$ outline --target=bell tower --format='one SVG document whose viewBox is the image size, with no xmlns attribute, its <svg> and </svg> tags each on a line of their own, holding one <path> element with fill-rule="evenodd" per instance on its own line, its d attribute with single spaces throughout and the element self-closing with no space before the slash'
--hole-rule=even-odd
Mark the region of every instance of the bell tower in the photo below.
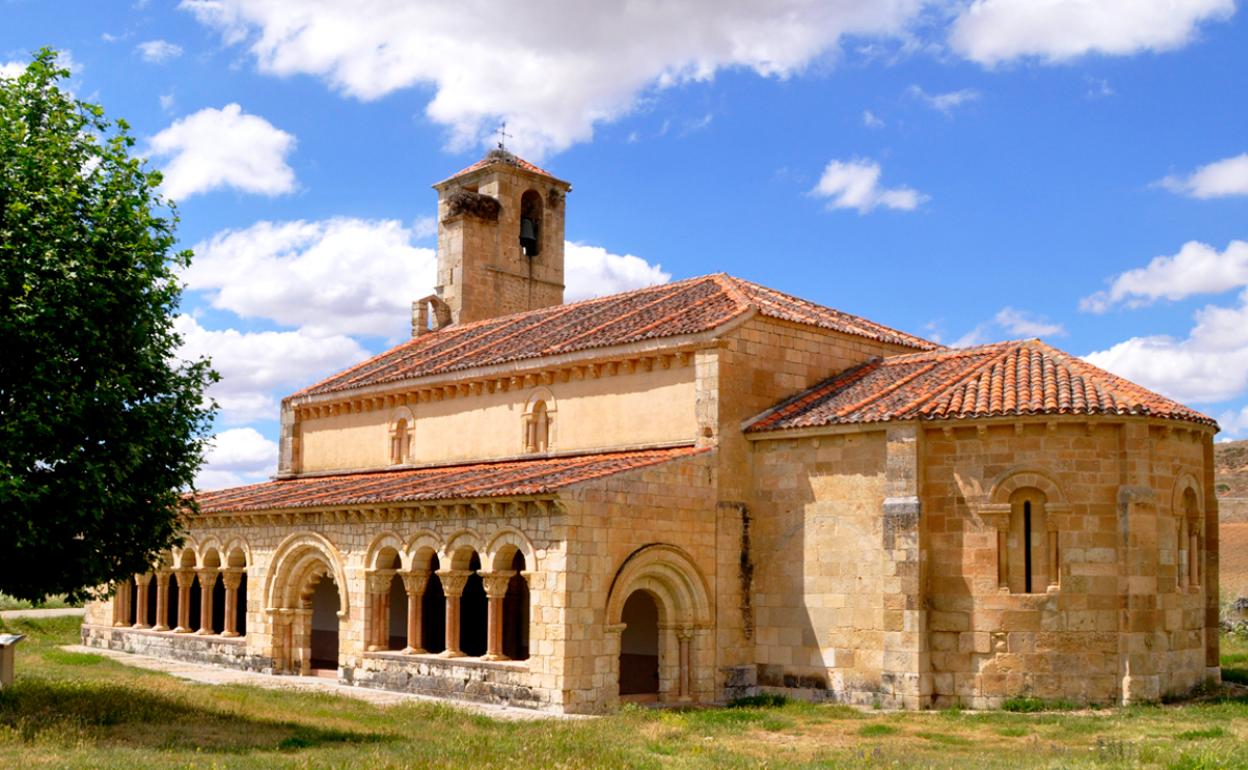
<svg viewBox="0 0 1248 770">
<path fill-rule="evenodd" d="M 461 324 L 517 312 L 562 304 L 564 287 L 564 241 L 565 199 L 572 186 L 500 147 L 476 163 L 432 187 L 438 192 L 438 265 L 436 295 L 448 310 L 451 323 Z M 413 334 L 423 333 L 427 327 L 421 326 Z"/>
</svg>

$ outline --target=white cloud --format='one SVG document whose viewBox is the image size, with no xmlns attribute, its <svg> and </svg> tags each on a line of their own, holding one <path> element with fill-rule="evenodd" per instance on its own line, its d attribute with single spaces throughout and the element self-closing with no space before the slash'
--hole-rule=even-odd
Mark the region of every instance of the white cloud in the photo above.
<svg viewBox="0 0 1248 770">
<path fill-rule="evenodd" d="M 1200 199 L 1206 199 L 1248 195 L 1248 152 L 1202 166 L 1186 177 L 1167 176 L 1156 184 L 1173 192 Z"/>
<path fill-rule="evenodd" d="M 172 92 L 168 94 L 163 94 L 159 96 L 159 101 L 161 109 L 166 112 L 171 111 L 175 103 L 175 96 Z"/>
<path fill-rule="evenodd" d="M 15 78 L 20 77 L 25 70 L 27 63 L 19 61 L 12 61 L 0 63 L 0 78 Z"/>
<path fill-rule="evenodd" d="M 205 456 L 205 463 L 200 469 L 196 482 L 197 488 L 203 490 L 232 486 L 262 481 L 276 472 L 279 448 L 277 443 L 265 437 L 251 426 L 224 430 L 213 437 Z"/>
<path fill-rule="evenodd" d="M 432 249 L 413 246 L 413 241 L 428 235 L 428 224 L 419 220 L 409 228 L 396 220 L 332 219 L 316 221 L 261 222 L 241 230 L 225 230 L 192 247 L 196 256 L 183 276 L 189 290 L 206 292 L 213 307 L 228 310 L 244 318 L 265 318 L 312 335 L 377 335 L 393 341 L 410 334 L 410 303 L 432 292 L 436 275 L 436 252 Z M 601 247 L 565 242 L 565 264 L 568 301 L 666 282 L 671 276 L 637 256 L 612 254 Z"/>
<path fill-rule="evenodd" d="M 811 192 L 815 196 L 829 199 L 827 205 L 831 209 L 855 209 L 861 214 L 865 214 L 880 206 L 901 210 L 913 210 L 929 199 L 926 195 L 906 186 L 886 188 L 880 186 L 881 168 L 878 163 L 862 159 L 853 159 L 849 161 L 832 160 L 825 168 L 820 180 Z"/>
<path fill-rule="evenodd" d="M 221 406 L 221 417 L 227 424 L 238 424 L 260 419 L 275 419 L 278 413 L 278 389 L 295 390 L 358 362 L 367 356 L 367 351 L 354 340 L 341 334 L 319 335 L 302 330 L 290 331 L 241 332 L 234 329 L 208 330 L 188 315 L 179 315 L 175 321 L 175 329 L 184 339 L 178 355 L 190 361 L 207 355 L 222 379 L 208 390 Z"/>
<path fill-rule="evenodd" d="M 182 46 L 160 39 L 140 43 L 135 47 L 144 60 L 151 63 L 161 64 L 177 58 L 183 54 Z"/>
<path fill-rule="evenodd" d="M 1091 363 L 1182 401 L 1201 403 L 1215 403 L 1236 397 L 1248 389 L 1248 292 L 1244 292 L 1237 307 L 1207 306 L 1196 313 L 1196 324 L 1185 340 L 1162 335 L 1134 337 L 1103 351 L 1094 352 L 1084 357 Z"/>
<path fill-rule="evenodd" d="M 672 277 L 661 269 L 661 265 L 651 265 L 642 258 L 631 255 L 619 255 L 611 253 L 601 247 L 569 242 L 565 242 L 566 302 L 611 294 L 666 282 Z"/>
<path fill-rule="evenodd" d="M 1067 332 L 1062 324 L 1049 322 L 1042 318 L 1037 318 L 1026 312 L 1007 306 L 998 312 L 994 318 L 995 323 L 1012 336 L 1029 338 L 1038 337 L 1064 336 Z"/>
<path fill-rule="evenodd" d="M 1146 51 L 1158 52 L 1180 48 L 1195 39 L 1201 23 L 1229 18 L 1235 11 L 1235 0 L 975 0 L 960 11 L 950 30 L 949 39 L 954 50 L 962 56 L 989 66 L 1022 57 L 1057 63 L 1089 54 L 1128 55 Z"/>
<path fill-rule="evenodd" d="M 500 118 L 516 136 L 510 144 L 521 154 L 540 155 L 591 139 L 595 125 L 629 113 L 646 92 L 694 81 L 707 81 L 724 68 L 748 68 L 762 76 L 784 78 L 819 60 L 835 57 L 843 36 L 900 39 L 921 11 L 926 0 L 778 0 L 766 3 L 723 3 L 716 0 L 691 0 L 680 3 L 558 0 L 534 5 L 488 0 L 463 4 L 382 0 L 345 4 L 328 0 L 183 0 L 180 6 L 219 31 L 227 44 L 246 45 L 261 71 L 275 75 L 310 74 L 320 77 L 343 94 L 368 101 L 416 85 L 432 88 L 433 96 L 425 108 L 429 119 L 451 128 L 453 143 L 461 146 L 486 140 Z"/>
<path fill-rule="evenodd" d="M 1232 440 L 1248 436 L 1248 405 L 1236 411 L 1232 410 L 1225 411 L 1218 416 L 1217 420 L 1222 431 L 1219 437 L 1220 441 Z"/>
<path fill-rule="evenodd" d="M 958 107 L 980 99 L 980 93 L 973 89 L 964 89 L 944 93 L 930 94 L 917 85 L 912 85 L 906 90 L 909 95 L 930 107 L 948 116 Z"/>
<path fill-rule="evenodd" d="M 862 118 L 863 125 L 869 128 L 880 128 L 884 127 L 885 123 L 882 119 L 877 116 L 870 110 L 864 110 Z"/>
<path fill-rule="evenodd" d="M 1179 300 L 1201 293 L 1220 293 L 1248 284 L 1248 242 L 1236 240 L 1231 242 L 1223 252 L 1218 252 L 1215 247 L 1195 241 L 1186 242 L 1176 255 L 1154 257 L 1146 267 L 1127 271 L 1113 278 L 1109 289 L 1097 292 L 1081 300 L 1080 308 L 1085 311 L 1100 313 L 1119 303 L 1125 302 L 1129 307 L 1139 307 L 1160 299 Z"/>
<path fill-rule="evenodd" d="M 410 334 L 410 302 L 431 292 L 435 282 L 436 256 L 433 249 L 411 246 L 418 234 L 397 220 L 371 220 L 335 218 L 321 221 L 261 222 L 241 230 L 225 230 L 192 247 L 196 255 L 184 276 L 189 289 L 208 292 L 212 305 L 246 318 L 264 318 L 317 335 L 342 334 L 378 335 L 392 340 Z"/>
<path fill-rule="evenodd" d="M 157 158 L 165 158 L 163 192 L 169 197 L 180 201 L 195 194 L 231 186 L 241 191 L 272 196 L 290 192 L 295 189 L 295 176 L 285 159 L 295 146 L 295 137 L 275 127 L 261 117 L 244 113 L 236 102 L 221 109 L 207 108 L 178 120 L 150 139 L 150 154 Z"/>
<path fill-rule="evenodd" d="M 1041 316 L 1037 316 L 1029 312 L 1006 306 L 996 313 L 992 319 L 979 324 L 950 344 L 953 348 L 963 348 L 984 344 L 1006 338 L 1028 338 L 1064 336 L 1068 334 L 1063 324 L 1051 322 Z"/>
</svg>

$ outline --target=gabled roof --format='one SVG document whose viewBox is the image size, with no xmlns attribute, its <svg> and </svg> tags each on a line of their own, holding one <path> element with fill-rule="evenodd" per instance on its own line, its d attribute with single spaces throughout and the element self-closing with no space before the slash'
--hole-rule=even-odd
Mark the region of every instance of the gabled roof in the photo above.
<svg viewBox="0 0 1248 770">
<path fill-rule="evenodd" d="M 680 447 L 674 448 L 468 464 L 278 480 L 221 490 L 201 492 L 196 495 L 201 516 L 233 512 L 385 504 L 411 502 L 543 495 L 551 493 L 570 485 L 689 457 L 710 451 L 706 448 Z"/>
<path fill-rule="evenodd" d="M 748 432 L 915 419 L 932 420 L 1041 415 L 1142 415 L 1216 425 L 1213 419 L 1037 340 L 1005 342 L 957 350 L 943 350 L 877 359 L 845 371 L 757 416 L 746 426 Z"/>
<path fill-rule="evenodd" d="M 500 149 L 494 149 L 487 153 L 482 159 L 459 171 L 434 185 L 436 187 L 458 177 L 468 174 L 497 163 L 504 163 L 530 172 L 548 177 L 557 181 L 562 181 L 546 170 L 506 150 Z"/>
<path fill-rule="evenodd" d="M 935 344 L 862 318 L 816 304 L 725 274 L 715 274 L 603 297 L 449 327 L 411 339 L 383 353 L 294 394 L 300 396 L 329 393 L 479 367 L 712 330 L 753 310 L 766 316 L 917 349 L 934 349 Z"/>
</svg>

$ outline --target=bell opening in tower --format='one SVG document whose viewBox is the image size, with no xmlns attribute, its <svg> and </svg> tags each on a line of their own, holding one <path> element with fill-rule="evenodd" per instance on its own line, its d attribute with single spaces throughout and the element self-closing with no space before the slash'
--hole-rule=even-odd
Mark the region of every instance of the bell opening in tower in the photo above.
<svg viewBox="0 0 1248 770">
<path fill-rule="evenodd" d="M 531 258 L 539 255 L 541 242 L 540 233 L 543 209 L 543 203 L 540 195 L 537 191 L 530 189 L 521 196 L 521 212 L 519 238 L 522 253 L 526 256 Z"/>
</svg>

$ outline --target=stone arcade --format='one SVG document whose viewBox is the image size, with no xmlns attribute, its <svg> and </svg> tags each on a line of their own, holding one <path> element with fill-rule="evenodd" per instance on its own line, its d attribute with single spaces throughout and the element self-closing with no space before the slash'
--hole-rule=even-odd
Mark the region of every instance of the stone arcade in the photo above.
<svg viewBox="0 0 1248 770">
<path fill-rule="evenodd" d="M 201 494 L 183 545 L 89 610 L 82 637 L 90 645 L 289 675 L 327 674 L 353 684 L 579 713 L 603 712 L 625 699 L 710 704 L 761 691 L 887 707 L 994 706 L 1015 695 L 1122 704 L 1180 694 L 1218 676 L 1216 507 L 1213 491 L 1213 420 L 1033 339 L 954 350 L 721 273 L 573 304 L 562 304 L 566 183 L 506 152 L 496 151 L 439 185 L 438 291 L 413 304 L 413 339 L 283 400 L 280 472 L 271 482 Z"/>
</svg>

